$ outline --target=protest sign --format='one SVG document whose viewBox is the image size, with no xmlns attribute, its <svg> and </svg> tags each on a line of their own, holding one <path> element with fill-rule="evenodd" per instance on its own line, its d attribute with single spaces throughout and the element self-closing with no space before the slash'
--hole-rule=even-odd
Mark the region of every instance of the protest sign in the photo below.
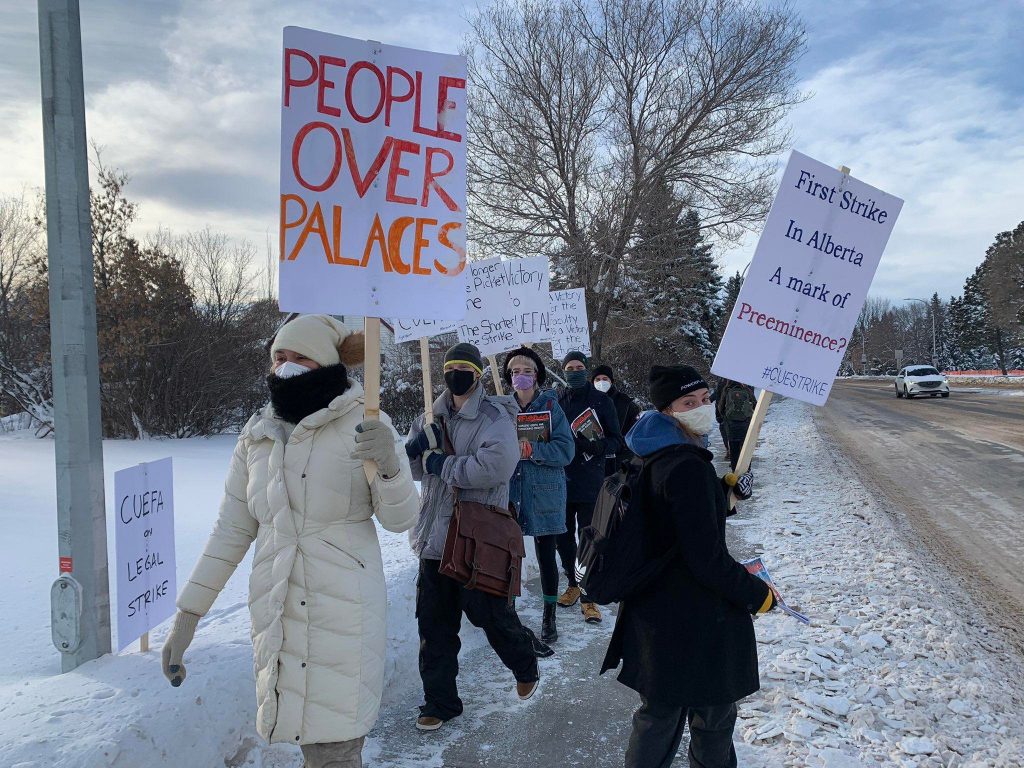
<svg viewBox="0 0 1024 768">
<path fill-rule="evenodd" d="M 116 613 L 118 649 L 122 650 L 140 636 L 145 637 L 149 630 L 174 614 L 177 594 L 176 581 L 172 458 L 155 461 L 114 472 L 114 499 L 117 587 Z"/>
<path fill-rule="evenodd" d="M 550 327 L 548 340 L 552 345 L 552 357 L 559 362 L 569 351 L 579 351 L 589 357 L 591 353 L 588 320 L 584 288 L 550 291 L 549 323 Z"/>
<path fill-rule="evenodd" d="M 465 267 L 465 61 L 462 57 L 391 46 L 289 26 L 284 31 L 280 203 L 280 306 L 282 311 L 317 312 L 366 316 L 372 318 L 399 316 L 438 319 L 461 318 L 464 281 L 457 278 Z"/>
<path fill-rule="evenodd" d="M 471 272 L 466 285 L 464 299 L 466 314 L 457 329 L 459 341 L 473 343 L 484 357 L 493 356 L 525 344 L 546 341 L 549 334 L 549 262 L 546 256 L 504 260 L 493 258 L 469 263 Z"/>
<path fill-rule="evenodd" d="M 423 339 L 456 331 L 459 325 L 458 321 L 450 320 L 396 319 L 390 320 L 393 330 L 395 343 L 401 343 Z"/>
<path fill-rule="evenodd" d="M 821 406 L 826 402 L 854 326 L 903 201 L 794 150 L 790 159 L 712 367 L 713 374 Z"/>
</svg>

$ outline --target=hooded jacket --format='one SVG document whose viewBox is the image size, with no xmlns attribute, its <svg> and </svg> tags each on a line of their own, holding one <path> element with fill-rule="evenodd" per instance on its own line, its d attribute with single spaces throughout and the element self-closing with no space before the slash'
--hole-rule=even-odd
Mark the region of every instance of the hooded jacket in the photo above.
<svg viewBox="0 0 1024 768">
<path fill-rule="evenodd" d="M 551 411 L 551 434 L 549 442 L 534 442 L 530 459 L 520 460 L 511 479 L 509 500 L 516 508 L 519 522 L 526 536 L 543 536 L 564 533 L 566 529 L 566 480 L 564 468 L 571 462 L 575 453 L 575 445 L 568 422 L 553 391 L 540 391 L 523 411 L 532 413 Z"/>
<path fill-rule="evenodd" d="M 674 547 L 677 553 L 653 584 L 622 603 L 601 673 L 622 664 L 619 681 L 653 701 L 680 707 L 712 706 L 732 703 L 759 689 L 756 645 L 751 614 L 758 610 L 768 595 L 768 586 L 733 559 L 728 550 L 725 533 L 726 499 L 708 451 L 690 442 L 672 418 L 658 412 L 646 412 L 626 438 L 631 450 L 644 459 L 647 479 L 640 491 L 640 508 L 645 516 L 651 555 L 659 558 Z"/>
<path fill-rule="evenodd" d="M 178 609 L 204 616 L 254 540 L 255 548 L 249 593 L 257 700 L 256 730 L 269 741 L 302 744 L 346 741 L 366 735 L 376 720 L 384 686 L 387 594 L 374 516 L 390 532 L 410 529 L 416 517 L 417 496 L 404 450 L 396 444 L 401 471 L 392 479 L 367 482 L 362 463 L 353 459 L 355 428 L 365 417 L 362 387 L 353 382 L 348 390 L 294 427 L 276 417 L 270 406 L 251 418 L 240 436 L 231 460 L 218 519 L 203 553 L 177 600 Z"/>
<path fill-rule="evenodd" d="M 413 549 L 421 559 L 441 560 L 455 500 L 451 488 L 458 487 L 462 499 L 505 508 L 509 504 L 509 481 L 519 461 L 520 452 L 516 435 L 514 415 L 519 409 L 511 396 L 486 396 L 482 384 L 478 382 L 460 411 L 454 411 L 451 394 L 447 389 L 434 402 L 433 413 L 436 420 L 444 424 L 454 448 L 454 455 L 447 456 L 440 476 L 424 473 L 421 459 L 412 461 L 412 476 L 422 482 L 419 515 L 413 535 Z M 423 430 L 424 417 L 421 413 L 412 426 L 408 440 L 414 440 Z"/>
</svg>

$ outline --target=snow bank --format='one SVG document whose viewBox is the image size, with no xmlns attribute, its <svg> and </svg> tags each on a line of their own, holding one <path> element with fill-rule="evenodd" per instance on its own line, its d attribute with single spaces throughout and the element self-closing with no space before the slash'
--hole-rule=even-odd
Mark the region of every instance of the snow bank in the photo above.
<svg viewBox="0 0 1024 768">
<path fill-rule="evenodd" d="M 199 629 L 186 657 L 188 678 L 178 690 L 171 687 L 161 674 L 159 652 L 170 622 L 152 632 L 152 652 L 140 654 L 136 643 L 120 655 L 106 656 L 61 676 L 59 655 L 51 644 L 49 624 L 49 588 L 57 572 L 53 441 L 0 436 L 0 528 L 6 532 L 6 552 L 0 568 L 0 641 L 5 649 L 6 664 L 0 666 L 0 766 L 83 768 L 180 766 L 185 758 L 193 766 L 285 766 L 302 764 L 295 746 L 267 747 L 254 731 L 255 697 L 246 592 L 252 553 L 243 561 Z M 174 460 L 178 583 L 184 584 L 213 527 L 235 436 L 204 439 L 103 442 L 108 502 L 116 469 L 171 455 Z M 379 528 L 389 594 L 387 699 L 419 682 L 416 651 L 418 644 L 414 615 L 416 563 L 405 534 L 391 534 Z M 114 552 L 112 523 L 107 546 Z"/>
<path fill-rule="evenodd" d="M 742 703 L 737 731 L 742 765 L 835 767 L 874 766 L 1024 766 L 1024 726 L 1019 716 L 1024 702 L 1024 676 L 1020 661 L 996 634 L 990 632 L 940 568 L 898 538 L 888 517 L 901 511 L 882 507 L 866 492 L 841 457 L 823 441 L 811 418 L 811 408 L 792 400 L 773 403 L 754 461 L 756 499 L 743 503 L 736 521 L 756 552 L 763 555 L 786 600 L 813 618 L 811 628 L 775 612 L 756 621 L 763 690 Z"/>
</svg>

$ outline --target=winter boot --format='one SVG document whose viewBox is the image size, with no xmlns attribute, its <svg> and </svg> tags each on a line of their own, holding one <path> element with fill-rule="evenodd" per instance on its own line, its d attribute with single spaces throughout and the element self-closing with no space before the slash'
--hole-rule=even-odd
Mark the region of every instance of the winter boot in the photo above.
<svg viewBox="0 0 1024 768">
<path fill-rule="evenodd" d="M 363 736 L 349 741 L 302 745 L 301 749 L 304 759 L 304 768 L 362 768 L 361 754 L 364 740 Z"/>
<path fill-rule="evenodd" d="M 601 614 L 596 604 L 589 602 L 584 602 L 582 605 L 582 613 L 586 622 L 589 623 L 600 623 L 602 619 Z"/>
<path fill-rule="evenodd" d="M 576 604 L 581 595 L 581 591 L 579 587 L 570 584 L 562 595 L 557 600 L 558 605 L 565 607 L 570 607 Z"/>
<path fill-rule="evenodd" d="M 543 608 L 542 630 L 541 639 L 547 643 L 552 643 L 558 641 L 558 634 L 556 626 L 556 606 L 555 602 L 549 602 L 545 601 Z"/>
</svg>

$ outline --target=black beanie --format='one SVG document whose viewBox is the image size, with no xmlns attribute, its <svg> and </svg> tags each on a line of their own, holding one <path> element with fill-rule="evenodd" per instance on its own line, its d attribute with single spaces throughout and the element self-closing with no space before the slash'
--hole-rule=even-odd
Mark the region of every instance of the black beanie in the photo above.
<svg viewBox="0 0 1024 768">
<path fill-rule="evenodd" d="M 607 365 L 603 364 L 595 367 L 591 375 L 591 381 L 593 382 L 597 376 L 603 375 L 608 377 L 614 385 L 615 380 L 612 368 Z"/>
<path fill-rule="evenodd" d="M 445 367 L 450 363 L 460 362 L 467 363 L 475 367 L 478 372 L 482 375 L 483 371 L 483 361 L 479 351 L 474 345 L 467 343 L 458 343 L 450 348 L 445 354 L 444 363 Z"/>
<path fill-rule="evenodd" d="M 524 357 L 529 359 L 534 363 L 537 373 L 537 377 L 536 381 L 538 388 L 544 385 L 546 378 L 546 373 L 545 366 L 539 355 L 533 349 L 524 346 L 510 352 L 506 355 L 503 365 L 503 377 L 506 382 L 511 388 L 511 374 L 509 365 L 511 360 L 516 357 Z"/>
<path fill-rule="evenodd" d="M 681 365 L 677 366 L 653 366 L 650 371 L 649 380 L 650 399 L 655 408 L 660 411 L 666 407 L 678 398 L 702 388 L 709 388 L 707 383 L 698 371 L 690 366 Z"/>
<path fill-rule="evenodd" d="M 581 351 L 571 351 L 562 359 L 562 368 L 564 369 L 567 364 L 572 361 L 580 361 L 585 367 L 589 366 L 588 358 Z"/>
</svg>

